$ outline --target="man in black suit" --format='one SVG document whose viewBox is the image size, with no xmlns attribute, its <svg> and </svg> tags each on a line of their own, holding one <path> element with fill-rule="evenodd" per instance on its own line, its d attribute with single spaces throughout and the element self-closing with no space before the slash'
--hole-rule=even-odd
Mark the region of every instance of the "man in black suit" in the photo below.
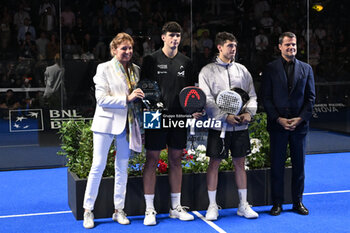
<svg viewBox="0 0 350 233">
<path fill-rule="evenodd" d="M 279 38 L 279 48 L 281 52 L 281 57 L 268 64 L 263 74 L 263 90 L 262 94 L 264 107 L 267 114 L 268 120 L 267 129 L 270 135 L 271 178 L 272 182 L 271 186 L 273 206 L 269 213 L 275 216 L 281 213 L 284 200 L 284 169 L 286 158 L 287 145 L 289 144 L 293 169 L 292 176 L 292 187 L 293 211 L 303 215 L 308 215 L 310 211 L 302 204 L 302 198 L 304 187 L 305 140 L 309 127 L 309 120 L 312 115 L 312 110 L 315 100 L 315 89 L 313 72 L 311 66 L 295 58 L 297 51 L 297 39 L 295 34 L 290 32 L 285 32 Z"/>
</svg>

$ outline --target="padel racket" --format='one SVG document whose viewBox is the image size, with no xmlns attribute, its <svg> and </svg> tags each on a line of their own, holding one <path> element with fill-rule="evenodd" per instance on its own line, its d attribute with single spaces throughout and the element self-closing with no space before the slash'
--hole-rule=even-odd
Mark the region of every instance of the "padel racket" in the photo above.
<svg viewBox="0 0 350 233">
<path fill-rule="evenodd" d="M 216 102 L 219 108 L 223 111 L 229 114 L 238 115 L 242 110 L 249 99 L 249 95 L 243 90 L 239 88 L 234 88 L 231 90 L 226 90 L 219 93 L 217 97 Z M 222 139 L 223 146 L 222 150 L 220 154 L 224 152 L 225 150 L 225 139 L 224 141 L 227 124 L 228 123 L 224 122 L 223 125 L 220 136 Z"/>
<path fill-rule="evenodd" d="M 204 108 L 206 103 L 206 96 L 204 92 L 198 87 L 194 86 L 190 86 L 182 89 L 179 95 L 179 98 L 181 106 L 185 112 L 185 113 L 190 114 L 203 111 Z"/>
<path fill-rule="evenodd" d="M 198 87 L 194 86 L 189 86 L 184 88 L 180 91 L 179 98 L 180 104 L 186 114 L 192 114 L 196 112 L 202 112 L 205 106 L 206 102 L 206 96 L 204 92 Z M 190 130 L 190 134 L 191 148 L 189 149 L 194 149 L 194 143 L 195 127 L 191 125 Z"/>
<path fill-rule="evenodd" d="M 242 106 L 243 105 L 241 109 L 241 111 L 242 111 L 245 105 L 249 100 L 250 98 L 247 92 L 240 88 L 235 87 L 231 89 L 231 90 L 236 92 L 241 96 L 243 104 L 242 102 Z"/>
<path fill-rule="evenodd" d="M 216 99 L 216 102 L 219 108 L 226 113 L 234 115 L 238 115 L 241 110 L 243 105 L 243 101 L 241 96 L 238 92 L 231 90 L 224 90 L 219 93 Z M 224 121 L 220 136 L 223 140 L 225 137 L 225 133 L 227 125 L 226 121 L 225 123 Z"/>
</svg>

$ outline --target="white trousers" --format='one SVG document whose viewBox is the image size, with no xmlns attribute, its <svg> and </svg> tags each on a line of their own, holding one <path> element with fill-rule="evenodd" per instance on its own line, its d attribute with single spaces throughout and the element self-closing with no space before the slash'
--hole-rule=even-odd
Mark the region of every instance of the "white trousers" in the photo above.
<svg viewBox="0 0 350 233">
<path fill-rule="evenodd" d="M 116 137 L 115 144 L 116 149 L 115 164 L 115 174 L 114 197 L 114 203 L 115 209 L 123 209 L 125 202 L 126 187 L 128 175 L 127 173 L 128 163 L 129 158 L 130 154 L 129 144 L 126 137 L 126 130 L 124 130 L 122 134 L 116 135 L 94 132 L 93 135 L 93 160 L 91 169 L 88 178 L 84 199 L 83 207 L 87 210 L 93 210 L 94 206 L 98 193 L 100 183 L 104 170 L 106 166 L 107 158 L 109 149 L 114 137 Z"/>
</svg>

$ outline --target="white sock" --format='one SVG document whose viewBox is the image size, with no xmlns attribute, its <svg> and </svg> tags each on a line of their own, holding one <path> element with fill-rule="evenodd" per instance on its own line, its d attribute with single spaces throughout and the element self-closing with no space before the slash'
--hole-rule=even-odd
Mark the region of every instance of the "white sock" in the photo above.
<svg viewBox="0 0 350 233">
<path fill-rule="evenodd" d="M 181 195 L 181 193 L 171 193 L 171 199 L 172 209 L 174 209 L 179 205 L 181 205 L 180 201 Z"/>
<path fill-rule="evenodd" d="M 241 205 L 247 203 L 247 189 L 238 189 L 239 198 L 240 202 Z"/>
<path fill-rule="evenodd" d="M 217 190 L 211 191 L 208 190 L 209 204 L 210 205 L 216 205 L 216 194 Z"/>
<path fill-rule="evenodd" d="M 146 194 L 144 195 L 146 204 L 146 210 L 149 209 L 154 209 L 154 194 Z"/>
</svg>

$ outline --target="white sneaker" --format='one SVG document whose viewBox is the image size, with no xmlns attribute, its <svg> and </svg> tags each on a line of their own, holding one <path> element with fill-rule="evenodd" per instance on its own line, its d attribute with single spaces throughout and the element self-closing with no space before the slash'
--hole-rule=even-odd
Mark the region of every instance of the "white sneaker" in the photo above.
<svg viewBox="0 0 350 233">
<path fill-rule="evenodd" d="M 249 219 L 253 218 L 257 218 L 259 217 L 258 213 L 255 212 L 247 202 L 241 205 L 242 204 L 240 204 L 237 211 L 237 215 L 241 216 L 245 216 L 244 217 Z"/>
<path fill-rule="evenodd" d="M 153 209 L 147 209 L 145 213 L 144 223 L 143 224 L 148 226 L 155 225 L 156 225 L 156 216 L 157 212 Z"/>
<path fill-rule="evenodd" d="M 84 228 L 89 229 L 93 228 L 94 226 L 94 214 L 90 211 L 85 211 L 84 214 L 84 219 L 83 224 Z"/>
<path fill-rule="evenodd" d="M 219 215 L 218 210 L 222 208 L 216 204 L 212 204 L 210 205 L 209 206 L 207 210 L 206 215 L 206 217 L 205 215 L 206 220 L 212 221 L 217 220 L 217 219 Z"/>
<path fill-rule="evenodd" d="M 188 209 L 188 207 L 184 207 L 184 206 L 179 205 L 174 209 L 170 209 L 169 214 L 170 214 L 170 218 L 177 218 L 183 221 L 187 221 L 194 220 L 194 216 L 188 213 L 187 213 L 186 209 Z"/>
<path fill-rule="evenodd" d="M 130 222 L 128 218 L 127 219 L 126 214 L 122 209 L 118 209 L 117 212 L 118 213 L 113 213 L 112 218 L 112 219 L 120 224 L 125 225 L 130 224 Z"/>
</svg>

